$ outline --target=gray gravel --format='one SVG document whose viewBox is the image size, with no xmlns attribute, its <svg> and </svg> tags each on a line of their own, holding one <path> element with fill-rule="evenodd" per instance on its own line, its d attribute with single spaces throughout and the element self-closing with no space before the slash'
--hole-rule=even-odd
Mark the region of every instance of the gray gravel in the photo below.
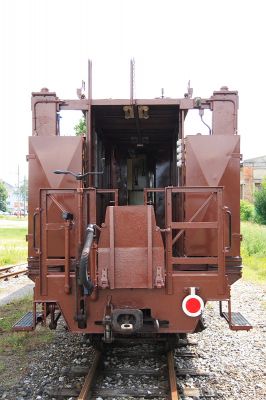
<svg viewBox="0 0 266 400">
<path fill-rule="evenodd" d="M 198 368 L 209 371 L 210 375 L 206 377 L 192 377 L 178 378 L 179 387 L 187 386 L 211 390 L 217 395 L 214 399 L 229 400 L 242 400 L 247 399 L 266 400 L 266 348 L 265 344 L 266 334 L 266 297 L 265 288 L 245 282 L 237 282 L 233 287 L 233 309 L 241 312 L 255 327 L 249 332 L 236 332 L 230 331 L 226 322 L 219 317 L 218 307 L 217 303 L 209 303 L 204 313 L 207 329 L 197 335 L 189 335 L 191 339 L 198 341 L 198 347 L 185 350 L 196 351 L 200 357 L 196 359 L 184 359 L 176 358 L 177 366 L 185 368 Z M 93 349 L 84 340 L 83 335 L 74 335 L 65 331 L 61 321 L 53 343 L 30 354 L 30 361 L 27 372 L 22 378 L 20 382 L 11 389 L 6 389 L 5 385 L 0 383 L 0 399 L 13 400 L 52 400 L 52 389 L 56 386 L 68 388 L 72 387 L 81 388 L 83 378 L 70 379 L 66 373 L 68 367 L 76 365 L 90 365 L 93 355 Z M 148 381 L 144 374 L 143 377 L 137 378 L 139 387 Z M 119 387 L 126 384 L 120 379 Z"/>
<path fill-rule="evenodd" d="M 0 282 L 0 305 L 4 305 L 10 303 L 11 301 L 19 299 L 29 295 L 33 294 L 33 290 L 34 284 L 26 275 L 19 275 L 18 277 L 14 277 L 10 278 L 6 281 L 2 279 Z M 12 272 L 23 269 L 28 265 L 26 264 L 21 264 L 21 265 L 12 269 Z"/>
</svg>

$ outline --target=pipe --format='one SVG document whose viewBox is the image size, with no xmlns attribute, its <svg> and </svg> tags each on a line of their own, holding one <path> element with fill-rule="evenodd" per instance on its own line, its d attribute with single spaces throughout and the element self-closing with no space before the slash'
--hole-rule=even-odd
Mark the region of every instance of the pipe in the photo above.
<svg viewBox="0 0 266 400">
<path fill-rule="evenodd" d="M 94 232 L 94 226 L 93 224 L 89 224 L 86 229 L 87 233 L 85 243 L 83 248 L 79 265 L 79 276 L 81 284 L 83 285 L 86 290 L 86 295 L 91 295 L 93 291 L 94 287 L 94 286 L 91 280 L 88 276 L 87 271 L 88 260 L 93 240 Z"/>
</svg>

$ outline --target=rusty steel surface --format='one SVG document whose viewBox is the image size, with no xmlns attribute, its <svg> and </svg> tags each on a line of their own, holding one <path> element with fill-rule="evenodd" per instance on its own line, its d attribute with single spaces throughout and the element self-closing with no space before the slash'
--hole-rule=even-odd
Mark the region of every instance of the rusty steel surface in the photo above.
<svg viewBox="0 0 266 400">
<path fill-rule="evenodd" d="M 164 270 L 164 249 L 161 234 L 156 229 L 155 218 L 152 206 L 118 206 L 107 208 L 105 223 L 102 229 L 98 247 L 98 263 L 99 285 L 101 287 L 101 278 L 103 270 L 107 270 L 108 275 L 107 279 L 109 283 L 103 287 L 118 288 L 153 288 L 155 283 L 154 281 L 156 273 L 155 271 L 156 267 L 162 267 Z"/>
<path fill-rule="evenodd" d="M 186 168 L 186 183 L 188 186 L 193 185 L 220 186 L 224 187 L 224 203 L 231 211 L 233 215 L 232 224 L 232 248 L 226 254 L 227 257 L 237 257 L 240 253 L 240 222 L 239 209 L 240 187 L 239 183 L 240 165 L 239 137 L 234 135 L 230 136 L 226 135 L 210 136 L 200 136 L 199 135 L 186 137 L 186 144 L 187 159 Z M 210 232 L 204 232 L 200 230 L 198 234 L 192 233 L 187 236 L 187 240 L 186 247 L 188 254 L 195 255 L 195 253 L 209 255 L 215 252 L 215 236 Z M 185 211 L 188 220 L 198 206 L 200 201 L 203 202 L 206 197 L 197 198 L 187 195 L 185 205 Z M 214 213 L 213 201 L 198 218 L 207 220 L 211 218 Z M 225 239 L 228 244 L 228 225 L 225 230 Z"/>
<path fill-rule="evenodd" d="M 171 352 L 168 352 L 167 356 L 168 372 L 169 378 L 170 396 L 169 396 L 171 400 L 179 400 L 180 398 L 177 388 L 176 377 L 175 366 L 174 355 L 173 351 L 169 351 Z"/>
<path fill-rule="evenodd" d="M 84 383 L 82 387 L 82 389 L 78 397 L 78 400 L 87 400 L 88 396 L 88 394 L 90 391 L 94 382 L 97 370 L 98 367 L 100 363 L 101 357 L 102 356 L 100 352 L 96 350 L 92 365 L 91 366 L 88 374 L 86 375 Z"/>
<path fill-rule="evenodd" d="M 240 142 L 237 133 L 237 119 L 238 99 L 237 92 L 222 88 L 207 99 L 186 97 L 179 99 L 162 98 L 154 99 L 134 99 L 133 80 L 131 80 L 131 99 L 92 99 L 92 63 L 88 63 L 89 81 L 87 99 L 81 89 L 78 100 L 62 100 L 46 88 L 32 94 L 33 132 L 29 147 L 29 275 L 35 282 L 34 302 L 43 304 L 43 310 L 59 306 L 70 331 L 102 335 L 107 342 L 114 340 L 112 318 L 114 314 L 126 330 L 136 324 L 139 334 L 159 335 L 192 332 L 198 329 L 200 316 L 190 317 L 182 311 L 182 300 L 192 291 L 201 297 L 204 304 L 210 300 L 230 300 L 230 286 L 241 277 L 239 196 Z M 58 113 L 64 110 L 83 110 L 88 131 L 84 137 L 60 137 Z M 199 110 L 201 117 L 205 109 L 212 110 L 212 126 L 208 135 L 202 134 L 184 136 L 184 124 L 187 113 L 193 109 Z M 94 232 L 89 247 L 85 249 L 86 231 L 89 225 Z M 181 155 L 177 155 L 177 142 L 181 143 Z M 86 254 L 85 276 L 82 254 Z M 124 313 L 125 309 L 132 310 L 130 315 Z M 88 292 L 84 283 L 93 290 Z M 61 170 L 60 174 L 54 174 L 54 170 Z M 100 164 L 104 158 L 104 169 Z M 45 311 L 44 319 L 50 313 Z"/>
</svg>

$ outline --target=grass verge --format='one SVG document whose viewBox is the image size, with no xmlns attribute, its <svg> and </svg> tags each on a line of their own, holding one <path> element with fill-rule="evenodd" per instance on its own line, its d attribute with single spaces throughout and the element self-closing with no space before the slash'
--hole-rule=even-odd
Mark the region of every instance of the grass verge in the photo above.
<svg viewBox="0 0 266 400">
<path fill-rule="evenodd" d="M 16 217 L 18 216 L 12 215 L 0 215 L 0 220 L 15 221 L 27 221 L 28 219 L 28 217 L 26 216 Z"/>
<path fill-rule="evenodd" d="M 243 260 L 244 269 L 243 270 L 243 278 L 250 281 L 257 283 L 266 283 L 266 225 L 260 225 L 249 222 L 241 222 L 241 231 L 243 235 L 243 240 L 241 246 L 241 253 Z"/>
<path fill-rule="evenodd" d="M 27 244 L 25 238 L 27 233 L 27 229 L 25 226 L 21 227 L 17 227 L 16 225 L 11 227 L 0 227 L 0 238 L 1 236 L 0 245 L 0 267 L 5 265 L 9 265 L 19 263 L 26 262 L 27 258 Z"/>
<path fill-rule="evenodd" d="M 0 353 L 17 351 L 26 352 L 36 348 L 40 344 L 48 343 L 52 340 L 54 336 L 54 332 L 48 329 L 41 326 L 34 331 L 30 332 L 12 332 L 11 329 L 14 323 L 24 315 L 28 311 L 32 310 L 32 297 L 30 296 L 25 297 L 25 298 L 11 302 L 11 303 L 0 307 Z"/>
<path fill-rule="evenodd" d="M 54 337 L 54 332 L 43 326 L 37 326 L 36 331 L 26 332 L 12 332 L 11 329 L 14 323 L 24 315 L 28 311 L 32 310 L 32 296 L 28 296 L 22 299 L 14 301 L 9 304 L 0 307 L 0 381 L 5 382 L 5 386 L 9 387 L 15 384 L 20 378 L 26 369 L 30 361 L 30 352 L 51 342 Z"/>
</svg>

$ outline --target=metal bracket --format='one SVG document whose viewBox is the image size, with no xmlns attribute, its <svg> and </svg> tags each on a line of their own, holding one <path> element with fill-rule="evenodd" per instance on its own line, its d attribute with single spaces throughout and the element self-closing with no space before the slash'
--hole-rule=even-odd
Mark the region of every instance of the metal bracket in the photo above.
<svg viewBox="0 0 266 400">
<path fill-rule="evenodd" d="M 100 281 L 100 286 L 103 288 L 108 288 L 109 286 L 108 277 L 108 273 L 107 268 L 103 268 L 102 271 Z"/>
<path fill-rule="evenodd" d="M 159 266 L 157 266 L 156 270 L 155 283 L 155 287 L 160 288 L 164 287 L 165 286 L 164 282 L 163 271 L 163 267 Z"/>
<path fill-rule="evenodd" d="M 34 154 L 30 154 L 26 155 L 26 161 L 28 161 L 32 159 L 36 159 L 36 155 Z"/>
</svg>

